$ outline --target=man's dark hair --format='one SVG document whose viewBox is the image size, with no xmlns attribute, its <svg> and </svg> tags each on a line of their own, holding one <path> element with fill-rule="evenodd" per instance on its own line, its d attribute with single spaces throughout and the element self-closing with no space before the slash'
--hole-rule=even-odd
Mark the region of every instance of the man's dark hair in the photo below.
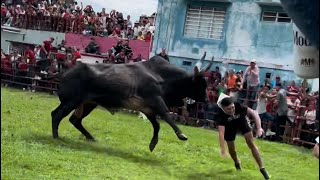
<svg viewBox="0 0 320 180">
<path fill-rule="evenodd" d="M 220 103 L 223 107 L 229 106 L 230 104 L 234 103 L 234 101 L 232 97 L 227 97 L 223 99 Z"/>
</svg>

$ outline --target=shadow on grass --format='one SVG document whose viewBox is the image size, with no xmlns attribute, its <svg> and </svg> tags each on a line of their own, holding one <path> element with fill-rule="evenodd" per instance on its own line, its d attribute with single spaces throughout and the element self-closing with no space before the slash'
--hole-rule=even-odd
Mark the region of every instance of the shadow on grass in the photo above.
<svg viewBox="0 0 320 180">
<path fill-rule="evenodd" d="M 258 177 L 252 176 L 251 177 L 249 173 L 239 172 L 234 171 L 236 170 L 230 169 L 224 169 L 224 170 L 217 168 L 213 169 L 210 169 L 210 171 L 206 173 L 199 173 L 189 174 L 186 178 L 186 180 L 190 180 L 199 179 L 204 180 L 202 179 L 226 180 L 232 180 L 249 179 L 255 179 Z"/>
<path fill-rule="evenodd" d="M 119 148 L 100 146 L 95 142 L 91 142 L 84 140 L 73 140 L 65 137 L 57 139 L 53 139 L 51 136 L 35 134 L 34 133 L 27 136 L 25 140 L 28 142 L 36 142 L 56 148 L 58 146 L 75 150 L 82 151 L 87 151 L 99 153 L 104 154 L 111 156 L 122 158 L 122 159 L 131 161 L 135 163 L 141 163 L 146 164 L 152 166 L 162 166 L 165 164 L 171 163 L 170 162 L 164 162 L 157 159 L 156 160 L 154 156 L 144 151 L 137 152 L 141 155 L 134 155 L 133 152 L 129 151 L 125 151 Z"/>
</svg>

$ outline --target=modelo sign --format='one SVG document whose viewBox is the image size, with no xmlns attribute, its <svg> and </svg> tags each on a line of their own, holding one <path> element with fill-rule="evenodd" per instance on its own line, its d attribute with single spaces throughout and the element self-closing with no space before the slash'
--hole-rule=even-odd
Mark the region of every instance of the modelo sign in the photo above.
<svg viewBox="0 0 320 180">
<path fill-rule="evenodd" d="M 306 79 L 318 78 L 319 76 L 319 67 L 318 69 L 319 63 L 319 50 L 314 46 L 313 46 L 310 42 L 305 36 L 298 28 L 295 24 L 293 24 L 294 42 L 294 72 L 300 77 Z"/>
</svg>

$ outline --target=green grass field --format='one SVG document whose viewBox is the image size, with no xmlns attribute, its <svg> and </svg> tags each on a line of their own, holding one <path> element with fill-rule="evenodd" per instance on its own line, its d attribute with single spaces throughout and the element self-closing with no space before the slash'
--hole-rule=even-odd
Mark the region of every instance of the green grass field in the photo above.
<svg viewBox="0 0 320 180">
<path fill-rule="evenodd" d="M 52 140 L 51 129 L 51 119 L 50 112 L 60 103 L 56 97 L 45 94 L 38 94 L 1 87 L 1 179 L 94 179 L 98 180 L 105 179 L 128 179 L 144 180 L 159 179 L 163 180 L 180 179 L 184 180 L 213 179 L 257 180 L 263 179 L 242 137 L 238 136 L 236 143 L 239 157 L 242 162 L 243 172 L 237 172 L 234 168 L 231 158 L 224 159 L 220 157 L 216 131 L 183 126 L 180 127 L 190 140 L 183 142 L 177 139 L 172 129 L 165 123 L 161 123 L 159 142 L 153 153 L 149 152 L 148 146 L 152 135 L 152 127 L 150 123 L 134 116 L 120 113 L 113 116 L 108 112 L 98 108 L 84 120 L 84 125 L 98 141 L 89 143 L 72 125 L 66 117 L 61 123 L 59 131 L 60 140 Z M 319 180 L 319 161 L 311 155 L 311 151 L 307 149 L 265 141 L 257 140 L 255 141 L 261 152 L 266 167 L 273 179 L 304 180 Z"/>
</svg>

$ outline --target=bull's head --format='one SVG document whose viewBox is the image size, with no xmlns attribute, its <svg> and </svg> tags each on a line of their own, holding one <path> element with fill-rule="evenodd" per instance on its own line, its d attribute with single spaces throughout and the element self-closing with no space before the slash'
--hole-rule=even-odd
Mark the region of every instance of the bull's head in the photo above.
<svg viewBox="0 0 320 180">
<path fill-rule="evenodd" d="M 204 54 L 201 59 L 197 62 L 194 68 L 193 80 L 192 81 L 192 86 L 190 87 L 192 92 L 189 98 L 191 98 L 199 102 L 205 102 L 206 96 L 206 91 L 207 85 L 206 81 L 204 77 L 204 73 L 210 69 L 213 63 L 214 59 L 214 57 L 213 56 L 207 67 L 202 69 L 202 65 L 204 60 L 206 56 L 206 52 L 204 52 Z"/>
</svg>

